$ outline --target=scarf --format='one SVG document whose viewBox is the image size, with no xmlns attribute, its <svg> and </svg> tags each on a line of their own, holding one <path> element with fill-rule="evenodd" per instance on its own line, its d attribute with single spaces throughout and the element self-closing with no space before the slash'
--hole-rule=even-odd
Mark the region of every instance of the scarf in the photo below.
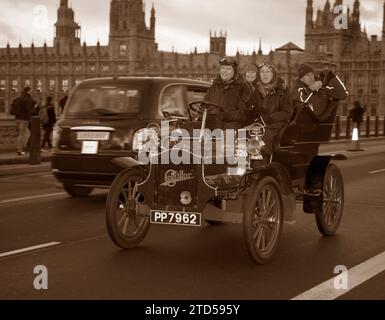
<svg viewBox="0 0 385 320">
<path fill-rule="evenodd" d="M 258 90 L 264 98 L 271 94 L 275 93 L 275 89 L 277 86 L 278 80 L 275 76 L 274 79 L 268 84 L 263 84 L 260 80 L 257 84 L 257 88 Z"/>
<path fill-rule="evenodd" d="M 231 85 L 239 79 L 239 75 L 237 74 L 236 73 L 232 79 L 228 81 L 224 81 L 223 79 L 219 77 L 221 83 L 224 85 L 226 91 L 230 86 L 231 88 Z"/>
</svg>

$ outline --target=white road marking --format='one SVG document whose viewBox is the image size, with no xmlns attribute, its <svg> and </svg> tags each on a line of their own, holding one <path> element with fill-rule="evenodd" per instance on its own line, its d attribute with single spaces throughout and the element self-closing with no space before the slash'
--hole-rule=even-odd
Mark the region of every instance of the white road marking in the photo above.
<svg viewBox="0 0 385 320">
<path fill-rule="evenodd" d="M 0 254 L 0 258 L 27 252 L 36 250 L 49 247 L 54 246 L 61 244 L 60 242 L 50 242 L 52 243 L 48 243 L 30 247 L 13 251 L 8 252 Z"/>
<path fill-rule="evenodd" d="M 376 174 L 385 172 L 385 169 L 380 169 L 382 170 L 378 170 L 369 172 L 369 174 Z"/>
<path fill-rule="evenodd" d="M 379 274 L 385 271 L 385 251 L 377 256 L 372 258 L 353 268 L 347 271 L 348 281 L 348 290 L 338 289 L 334 288 L 334 282 L 340 275 L 325 282 L 292 299 L 293 300 L 333 300 L 349 292 L 358 286 L 369 280 Z"/>
<path fill-rule="evenodd" d="M 24 201 L 40 199 L 56 197 L 62 196 L 66 196 L 68 194 L 64 192 L 59 192 L 61 193 L 55 193 L 42 195 L 38 195 L 25 197 L 11 199 L 3 200 L 0 201 L 0 205 L 8 204 L 17 202 Z"/>
</svg>

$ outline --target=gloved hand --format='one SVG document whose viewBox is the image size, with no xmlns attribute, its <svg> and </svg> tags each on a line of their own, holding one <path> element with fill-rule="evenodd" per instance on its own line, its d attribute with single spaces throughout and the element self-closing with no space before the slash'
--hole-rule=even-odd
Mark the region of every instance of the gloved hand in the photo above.
<svg viewBox="0 0 385 320">
<path fill-rule="evenodd" d="M 317 81 L 312 84 L 314 85 L 309 86 L 309 89 L 314 92 L 315 90 L 316 92 L 319 91 L 323 86 L 323 82 L 321 81 Z"/>
</svg>

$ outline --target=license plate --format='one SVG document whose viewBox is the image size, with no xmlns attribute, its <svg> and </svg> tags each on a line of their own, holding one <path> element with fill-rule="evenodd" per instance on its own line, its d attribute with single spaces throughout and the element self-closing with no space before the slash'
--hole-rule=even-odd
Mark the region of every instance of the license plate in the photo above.
<svg viewBox="0 0 385 320">
<path fill-rule="evenodd" d="M 173 225 L 186 226 L 201 227 L 201 214 L 197 213 L 175 212 L 153 211 L 151 211 L 151 223 L 154 224 Z"/>
<path fill-rule="evenodd" d="M 82 141 L 108 141 L 110 137 L 110 132 L 78 132 L 77 135 L 77 140 Z"/>
<path fill-rule="evenodd" d="M 96 154 L 98 153 L 99 143 L 98 141 L 83 141 L 82 144 L 82 149 L 81 153 L 84 154 Z"/>
</svg>

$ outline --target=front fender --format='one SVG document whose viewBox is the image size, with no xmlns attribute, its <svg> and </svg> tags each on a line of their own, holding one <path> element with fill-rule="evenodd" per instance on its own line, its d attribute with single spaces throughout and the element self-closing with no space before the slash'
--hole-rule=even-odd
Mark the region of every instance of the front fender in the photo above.
<svg viewBox="0 0 385 320">
<path fill-rule="evenodd" d="M 126 169 L 130 168 L 143 167 L 144 165 L 144 164 L 138 161 L 133 158 L 129 157 L 118 157 L 120 158 L 115 158 L 111 160 L 112 163 L 120 167 L 121 168 Z"/>
<path fill-rule="evenodd" d="M 328 155 L 321 156 L 319 155 L 314 158 L 311 163 L 307 170 L 306 174 L 305 187 L 307 191 L 313 188 L 319 189 L 323 189 L 324 178 L 327 170 L 330 163 L 333 159 L 334 156 Z M 303 209 L 305 213 L 314 214 L 315 203 L 318 204 L 319 200 L 315 200 L 312 196 L 305 195 L 303 203 Z"/>
<path fill-rule="evenodd" d="M 329 165 L 333 158 L 333 156 L 329 155 L 319 156 L 321 155 L 317 156 L 311 161 L 310 165 L 307 170 L 306 175 L 306 181 L 305 183 L 307 188 L 314 186 L 321 183 L 322 184 L 327 169 Z"/>
</svg>

